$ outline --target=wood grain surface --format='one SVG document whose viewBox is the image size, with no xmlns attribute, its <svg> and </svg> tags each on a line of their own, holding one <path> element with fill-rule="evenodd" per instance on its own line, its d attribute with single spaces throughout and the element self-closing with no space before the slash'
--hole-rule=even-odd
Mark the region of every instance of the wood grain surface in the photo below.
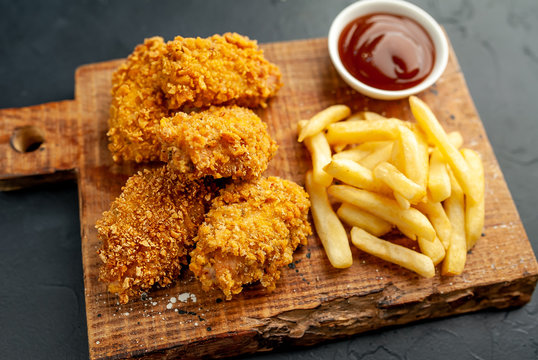
<svg viewBox="0 0 538 360">
<path fill-rule="evenodd" d="M 0 150 L 3 155 L 0 161 L 0 188 L 6 190 L 67 176 L 76 176 L 79 188 L 80 214 L 86 307 L 90 355 L 91 359 L 137 357 L 197 358 L 204 357 L 222 357 L 273 349 L 280 346 L 309 345 L 382 327 L 479 310 L 490 307 L 502 308 L 521 305 L 529 301 L 538 279 L 538 265 L 522 224 L 464 80 L 453 50 L 443 77 L 433 86 L 419 95 L 434 111 L 447 131 L 458 130 L 463 134 L 464 146 L 477 150 L 483 157 L 486 175 L 486 214 L 484 235 L 468 256 L 464 274 L 456 277 L 440 277 L 439 273 L 432 279 L 424 279 L 408 271 L 353 249 L 354 265 L 342 271 L 331 267 L 316 236 L 311 236 L 307 246 L 299 248 L 292 264 L 285 268 L 275 291 L 267 294 L 259 284 L 250 286 L 232 300 L 226 302 L 218 291 L 205 292 L 187 270 L 172 287 L 153 291 L 146 297 L 121 306 L 97 279 L 100 262 L 96 252 L 100 245 L 96 237 L 95 222 L 118 195 L 127 178 L 141 167 L 130 164 L 114 164 L 108 151 L 106 134 L 110 100 L 111 75 L 121 60 L 81 66 L 76 73 L 75 100 L 51 103 L 25 108 L 0 110 Z M 267 58 L 276 63 L 282 71 L 284 86 L 266 109 L 257 111 L 280 146 L 265 175 L 276 175 L 304 184 L 304 175 L 310 164 L 307 152 L 296 140 L 296 123 L 333 104 L 344 103 L 357 111 L 365 109 L 412 121 L 407 100 L 386 102 L 369 99 L 350 89 L 338 76 L 330 62 L 325 38 L 262 45 Z M 43 134 L 44 142 L 36 151 L 23 153 L 12 150 L 13 132 L 25 126 L 37 126 Z"/>
</svg>

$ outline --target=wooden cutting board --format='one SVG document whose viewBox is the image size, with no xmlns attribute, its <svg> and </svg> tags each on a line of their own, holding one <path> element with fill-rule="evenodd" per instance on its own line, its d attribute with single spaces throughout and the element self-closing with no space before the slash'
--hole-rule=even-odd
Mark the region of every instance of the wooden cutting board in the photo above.
<svg viewBox="0 0 538 360">
<path fill-rule="evenodd" d="M 220 292 L 205 292 L 187 270 L 172 287 L 151 292 L 146 299 L 137 299 L 126 305 L 119 305 L 115 296 L 107 293 L 105 285 L 97 281 L 100 262 L 96 252 L 100 244 L 96 237 L 95 222 L 119 194 L 123 184 L 140 166 L 114 164 L 108 151 L 106 133 L 110 100 L 111 74 L 122 60 L 80 66 L 75 75 L 75 100 L 58 102 L 24 108 L 0 110 L 0 187 L 4 190 L 75 176 L 78 181 L 86 308 L 90 358 L 158 357 L 181 358 L 222 357 L 271 349 L 284 345 L 309 345 L 330 339 L 339 338 L 382 327 L 473 311 L 490 307 L 501 308 L 521 305 L 529 301 L 538 278 L 538 265 L 514 204 L 481 122 L 452 49 L 448 66 L 442 78 L 432 87 L 419 95 L 434 111 L 447 131 L 458 130 L 463 134 L 465 146 L 477 150 L 483 157 L 486 175 L 486 214 L 484 235 L 468 256 L 465 272 L 461 276 L 427 279 L 353 249 L 354 263 L 350 269 L 336 270 L 329 265 L 319 240 L 314 236 L 310 237 L 309 244 L 295 252 L 294 262 L 284 269 L 276 290 L 269 295 L 258 285 L 251 286 L 230 301 L 223 301 Z M 344 103 L 356 111 L 365 109 L 408 120 L 412 119 L 407 100 L 386 102 L 368 99 L 353 91 L 340 79 L 329 61 L 325 38 L 262 45 L 267 58 L 279 65 L 285 85 L 266 110 L 258 110 L 280 147 L 266 174 L 273 174 L 304 184 L 304 175 L 310 164 L 307 152 L 296 140 L 296 123 L 333 104 Z M 36 151 L 19 153 L 13 150 L 13 144 L 23 149 L 39 141 L 39 135 L 44 142 Z"/>
</svg>

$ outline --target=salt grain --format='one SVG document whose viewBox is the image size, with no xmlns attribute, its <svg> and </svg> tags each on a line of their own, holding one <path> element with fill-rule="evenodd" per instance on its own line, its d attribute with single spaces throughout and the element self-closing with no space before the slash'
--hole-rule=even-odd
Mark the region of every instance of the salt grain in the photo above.
<svg viewBox="0 0 538 360">
<path fill-rule="evenodd" d="M 172 303 L 168 303 L 166 307 L 168 309 L 172 309 L 173 304 Z"/>
<path fill-rule="evenodd" d="M 184 303 L 188 301 L 189 299 L 193 302 L 195 303 L 197 302 L 197 298 L 196 295 L 191 293 L 186 292 L 178 295 L 177 300 L 178 300 Z"/>
</svg>

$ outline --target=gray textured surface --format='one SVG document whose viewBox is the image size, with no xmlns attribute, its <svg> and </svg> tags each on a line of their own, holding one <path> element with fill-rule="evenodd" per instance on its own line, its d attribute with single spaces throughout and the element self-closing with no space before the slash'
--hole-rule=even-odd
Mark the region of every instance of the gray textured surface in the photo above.
<svg viewBox="0 0 538 360">
<path fill-rule="evenodd" d="M 236 31 L 265 42 L 325 36 L 332 18 L 351 1 L 296 0 L 250 1 L 51 1 L 46 2 L 0 0 L 0 108 L 26 106 L 51 101 L 73 98 L 73 76 L 76 66 L 125 56 L 145 37 L 158 34 L 168 39 L 177 34 L 187 36 Z M 54 185 L 0 194 L 0 357 L 8 359 L 46 358 L 62 359 L 88 358 L 85 318 L 76 184 L 63 183 Z M 534 250 L 538 251 L 538 213 L 534 210 L 538 202 L 538 145 L 538 2 L 534 0 L 502 1 L 459 1 L 424 0 L 415 2 L 429 12 L 445 27 L 453 44 L 473 97 L 516 203 Z M 538 359 L 538 298 L 536 294 L 526 307 L 507 311 L 487 311 L 384 330 L 312 348 L 290 350 L 246 357 L 261 359 Z"/>
</svg>

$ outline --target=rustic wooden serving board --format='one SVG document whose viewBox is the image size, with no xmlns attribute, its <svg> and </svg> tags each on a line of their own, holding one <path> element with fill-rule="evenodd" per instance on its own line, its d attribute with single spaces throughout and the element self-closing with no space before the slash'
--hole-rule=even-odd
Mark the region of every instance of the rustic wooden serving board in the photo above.
<svg viewBox="0 0 538 360">
<path fill-rule="evenodd" d="M 108 151 L 106 133 L 110 99 L 111 74 L 121 61 L 112 61 L 82 66 L 77 71 L 75 100 L 58 102 L 24 108 L 0 110 L 0 188 L 6 190 L 75 175 L 79 188 L 81 233 L 90 358 L 158 357 L 175 358 L 223 357 L 244 353 L 265 351 L 284 345 L 309 345 L 325 340 L 343 337 L 386 326 L 468 312 L 491 307 L 502 308 L 521 305 L 529 301 L 538 278 L 537 262 L 481 122 L 475 109 L 453 51 L 448 66 L 442 78 L 431 88 L 419 95 L 434 110 L 445 129 L 462 131 L 465 145 L 482 153 L 486 174 L 486 223 L 483 237 L 469 255 L 465 271 L 461 276 L 426 279 L 353 249 L 354 263 L 350 269 L 338 270 L 331 267 L 317 238 L 312 235 L 308 245 L 297 250 L 293 263 L 286 267 L 275 291 L 268 295 L 261 286 L 253 285 L 230 301 L 224 301 L 218 292 L 205 292 L 187 270 L 173 287 L 154 291 L 146 298 L 119 306 L 115 296 L 106 292 L 106 286 L 97 280 L 100 261 L 96 253 L 99 245 L 94 224 L 117 195 L 127 178 L 141 166 L 114 164 Z M 367 109 L 403 119 L 412 119 L 407 100 L 387 102 L 368 99 L 351 90 L 339 77 L 330 63 L 325 38 L 262 45 L 267 58 L 280 66 L 285 85 L 267 109 L 259 111 L 280 147 L 267 172 L 304 184 L 304 175 L 310 164 L 307 152 L 296 140 L 296 123 L 333 104 L 344 103 L 356 111 Z M 37 151 L 24 153 L 13 151 L 13 132 L 25 126 L 38 127 L 45 141 Z"/>
</svg>

